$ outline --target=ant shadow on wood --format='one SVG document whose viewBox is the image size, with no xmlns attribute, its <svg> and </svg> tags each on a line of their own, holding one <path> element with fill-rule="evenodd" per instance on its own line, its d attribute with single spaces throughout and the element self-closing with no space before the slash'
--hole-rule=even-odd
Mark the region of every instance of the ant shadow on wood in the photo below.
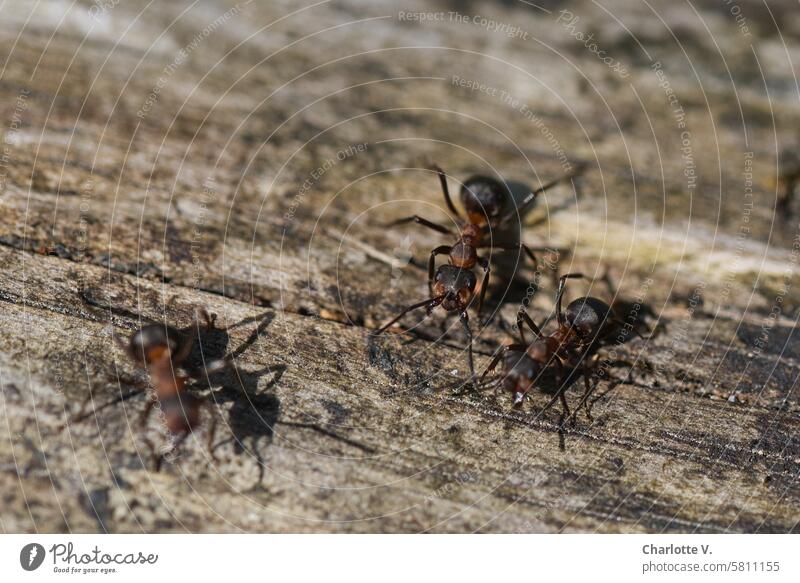
<svg viewBox="0 0 800 583">
<path fill-rule="evenodd" d="M 115 340 L 135 362 L 149 373 L 149 382 L 133 383 L 136 389 L 85 413 L 94 396 L 90 391 L 79 413 L 70 423 L 76 423 L 95 415 L 98 411 L 139 394 L 149 395 L 150 399 L 141 415 L 140 424 L 143 430 L 151 411 L 158 405 L 170 434 L 176 438 L 170 453 L 174 453 L 186 438 L 192 434 L 201 421 L 200 408 L 211 408 L 210 400 L 198 398 L 195 394 L 197 388 L 224 387 L 216 393 L 227 394 L 229 399 L 235 402 L 229 425 L 235 431 L 243 428 L 236 415 L 236 404 L 242 402 L 241 395 L 256 394 L 259 377 L 273 369 L 267 367 L 255 373 L 241 373 L 235 365 L 235 359 L 252 346 L 274 319 L 274 313 L 268 312 L 244 319 L 225 328 L 216 326 L 216 315 L 207 313 L 203 308 L 195 308 L 194 323 L 183 329 L 175 329 L 163 321 L 157 321 L 126 309 L 105 304 L 95 299 L 95 292 L 82 287 L 78 293 L 85 306 L 110 312 L 112 321 L 115 316 L 121 318 L 134 331 L 127 343 L 114 336 Z M 277 420 L 280 408 L 276 397 L 270 395 L 264 403 L 264 397 L 259 397 L 266 429 L 254 432 L 251 427 L 246 434 L 233 436 L 240 445 L 245 437 L 255 438 L 271 434 L 272 427 Z M 230 329 L 257 322 L 255 329 L 237 349 L 229 353 Z M 209 449 L 213 459 L 215 450 L 214 441 L 218 412 L 210 410 L 211 424 L 208 430 Z M 167 454 L 156 455 L 154 443 L 145 438 L 153 453 L 155 468 L 159 469 Z M 226 377 L 232 370 L 238 382 L 238 390 L 230 389 Z M 270 387 L 279 380 L 285 367 L 272 367 L 280 372 Z M 147 323 L 140 328 L 127 320 Z M 166 306 L 172 306 L 176 298 L 172 298 Z M 254 399 L 248 398 L 248 402 L 252 405 Z"/>
<path fill-rule="evenodd" d="M 246 454 L 255 456 L 259 469 L 259 486 L 263 481 L 265 465 L 261 450 L 262 442 L 271 443 L 275 425 L 279 424 L 312 430 L 371 453 L 376 451 L 327 429 L 316 423 L 280 421 L 282 410 L 280 399 L 271 391 L 279 382 L 286 370 L 285 364 L 265 366 L 255 371 L 248 371 L 236 365 L 236 359 L 254 345 L 274 319 L 274 312 L 268 312 L 244 319 L 224 328 L 215 325 L 216 316 L 202 312 L 207 323 L 202 327 L 197 319 L 188 327 L 180 330 L 127 309 L 104 304 L 96 299 L 91 291 L 83 289 L 78 293 L 87 306 L 106 311 L 119 318 L 133 331 L 129 345 L 117 340 L 127 353 L 147 369 L 151 377 L 150 382 L 138 383 L 134 390 L 110 402 L 85 412 L 92 399 L 91 392 L 80 413 L 70 423 L 79 422 L 95 415 L 100 410 L 138 395 L 147 395 L 154 387 L 155 393 L 142 416 L 142 429 L 154 402 L 164 401 L 162 408 L 168 427 L 177 440 L 169 453 L 173 455 L 184 439 L 193 433 L 200 421 L 199 407 L 231 403 L 226 424 L 231 433 L 231 438 L 218 443 L 214 441 L 219 413 L 211 410 L 212 422 L 209 431 L 209 448 L 213 460 L 217 449 L 232 442 L 234 454 Z M 229 352 L 231 330 L 254 322 L 257 326 L 236 349 Z M 163 366 L 155 368 L 149 356 L 150 352 L 167 355 Z M 155 455 L 155 446 L 147 440 L 153 452 L 156 471 L 168 455 Z M 202 400 L 194 396 L 197 389 L 211 391 L 210 397 Z M 163 405 L 177 398 L 178 406 L 167 409 Z M 272 375 L 266 386 L 260 388 L 261 378 Z M 159 386 L 170 389 L 159 397 Z M 130 322 L 147 323 L 141 328 Z M 156 336 L 159 342 L 151 341 Z"/>
</svg>

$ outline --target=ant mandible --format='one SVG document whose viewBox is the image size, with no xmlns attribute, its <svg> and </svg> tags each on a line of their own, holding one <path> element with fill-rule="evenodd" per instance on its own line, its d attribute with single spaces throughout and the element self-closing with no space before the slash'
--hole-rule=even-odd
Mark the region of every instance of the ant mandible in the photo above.
<svg viewBox="0 0 800 583">
<path fill-rule="evenodd" d="M 482 379 L 497 366 L 500 360 L 504 359 L 503 386 L 514 393 L 514 406 L 521 405 L 526 394 L 535 386 L 544 392 L 555 393 L 543 412 L 550 408 L 557 399 L 561 401 L 564 417 L 570 418 L 574 424 L 578 412 L 585 404 L 594 388 L 590 380 L 596 365 L 596 352 L 617 327 L 619 323 L 611 307 L 603 301 L 594 297 L 582 297 L 571 302 L 564 312 L 562 302 L 567 280 L 584 277 L 579 273 L 571 273 L 560 277 L 556 301 L 557 330 L 546 336 L 523 309 L 518 312 L 517 322 L 521 343 L 506 346 L 498 352 L 482 375 Z M 584 377 L 585 390 L 577 407 L 571 415 L 565 395 L 566 389 L 577 380 L 578 374 Z M 530 343 L 526 341 L 522 323 L 527 325 L 536 338 Z M 587 416 L 591 418 L 587 407 Z"/>
</svg>

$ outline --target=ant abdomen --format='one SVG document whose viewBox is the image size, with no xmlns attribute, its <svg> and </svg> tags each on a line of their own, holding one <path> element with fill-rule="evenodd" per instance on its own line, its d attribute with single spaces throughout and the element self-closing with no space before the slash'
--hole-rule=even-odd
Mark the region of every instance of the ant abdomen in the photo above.
<svg viewBox="0 0 800 583">
<path fill-rule="evenodd" d="M 506 389 L 514 394 L 513 403 L 515 407 L 521 405 L 527 392 L 535 386 L 544 393 L 553 393 L 557 391 L 559 385 L 557 372 L 553 366 L 535 360 L 526 352 L 511 350 L 505 355 L 504 362 L 505 378 L 503 382 Z"/>
<path fill-rule="evenodd" d="M 505 209 L 510 196 L 508 189 L 505 184 L 496 179 L 485 176 L 476 176 L 465 181 L 460 190 L 460 198 L 470 220 L 477 224 L 483 224 L 492 219 L 500 217 Z"/>
<path fill-rule="evenodd" d="M 200 410 L 202 402 L 191 394 L 185 393 L 176 393 L 160 400 L 160 405 L 166 427 L 172 434 L 179 435 L 191 432 L 200 424 Z"/>
</svg>

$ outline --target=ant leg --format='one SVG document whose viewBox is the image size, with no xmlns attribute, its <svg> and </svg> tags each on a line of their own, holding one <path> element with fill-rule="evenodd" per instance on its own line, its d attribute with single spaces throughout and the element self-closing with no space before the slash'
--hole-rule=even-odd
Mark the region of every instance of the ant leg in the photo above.
<svg viewBox="0 0 800 583">
<path fill-rule="evenodd" d="M 601 278 L 606 287 L 609 294 L 612 299 L 612 303 L 617 296 L 618 290 L 610 274 L 610 270 L 607 264 L 601 277 Z"/>
<path fill-rule="evenodd" d="M 524 335 L 522 323 L 525 322 L 538 339 L 543 336 L 540 329 L 533 321 L 522 306 L 517 315 L 517 327 L 523 344 L 528 345 Z"/>
<path fill-rule="evenodd" d="M 183 432 L 174 442 L 171 449 L 155 457 L 155 470 L 156 472 L 160 471 L 162 465 L 165 460 L 169 454 L 173 454 L 178 451 L 181 446 L 188 437 L 191 432 Z"/>
<path fill-rule="evenodd" d="M 579 173 L 583 168 L 579 167 L 574 170 L 534 190 L 526 196 L 518 206 L 510 211 L 498 221 L 498 227 L 503 225 L 516 216 L 522 217 L 540 194 L 554 186 L 560 182 L 571 179 Z"/>
<path fill-rule="evenodd" d="M 146 405 L 139 418 L 139 425 L 140 429 L 144 429 L 146 425 L 150 415 L 155 407 L 157 402 L 157 398 L 151 398 L 149 402 Z"/>
<path fill-rule="evenodd" d="M 590 397 L 597 385 L 597 383 L 591 383 L 589 378 L 594 371 L 594 369 L 597 363 L 597 357 L 595 356 L 591 362 L 583 367 L 583 376 L 585 391 L 571 417 L 570 422 L 574 425 L 576 421 L 578 413 Z M 586 411 L 587 418 L 590 422 L 593 421 L 590 410 L 587 406 Z"/>
<path fill-rule="evenodd" d="M 217 317 L 217 313 L 209 313 L 205 307 L 195 307 L 195 319 L 198 324 L 201 319 L 205 325 L 206 331 L 210 331 L 214 329 Z"/>
<path fill-rule="evenodd" d="M 538 260 L 530 247 L 520 242 L 520 243 L 508 245 L 493 245 L 490 243 L 481 244 L 479 247 L 487 248 L 492 247 L 497 250 L 509 251 L 514 250 L 523 251 L 529 258 L 533 262 L 534 270 L 538 272 Z"/>
<path fill-rule="evenodd" d="M 82 402 L 78 413 L 70 419 L 67 412 L 67 418 L 63 423 L 58 426 L 57 432 L 60 433 L 66 428 L 74 423 L 80 422 L 91 415 L 91 413 L 86 413 L 90 403 L 93 402 L 93 393 L 90 387 L 86 397 Z M 96 407 L 93 412 L 97 411 Z M 65 407 L 65 413 L 66 411 L 66 405 Z"/>
<path fill-rule="evenodd" d="M 565 395 L 566 390 L 562 390 L 559 392 L 559 396 L 563 409 L 563 418 L 569 418 L 571 414 Z"/>
<path fill-rule="evenodd" d="M 433 297 L 433 285 L 435 265 L 435 259 L 437 255 L 449 254 L 453 247 L 444 245 L 446 246 L 440 246 L 431 251 L 428 264 L 428 284 L 429 294 Z"/>
<path fill-rule="evenodd" d="M 438 232 L 454 238 L 457 236 L 452 231 L 442 225 L 428 220 L 417 215 L 414 215 L 396 220 L 385 224 L 386 228 L 414 222 Z"/>
<path fill-rule="evenodd" d="M 182 336 L 184 337 L 180 343 L 177 353 L 171 356 L 171 360 L 175 363 L 180 363 L 187 359 L 193 348 L 196 338 L 199 334 L 199 322 L 197 319 L 197 314 L 195 314 L 195 322 L 186 329 L 182 331 Z"/>
<path fill-rule="evenodd" d="M 134 396 L 140 394 L 141 390 L 134 390 L 103 404 L 92 408 L 91 411 L 87 411 L 89 403 L 93 401 L 91 390 L 83 403 L 77 415 L 67 421 L 58 427 L 58 432 L 62 431 L 68 426 L 72 424 L 80 423 L 95 415 L 100 411 L 121 402 L 125 401 Z M 142 390 L 146 390 L 147 385 L 143 383 Z"/>
<path fill-rule="evenodd" d="M 459 212 L 452 202 L 450 195 L 445 172 L 441 168 L 434 164 L 429 168 L 438 174 L 444 198 L 448 208 L 454 215 L 460 219 L 462 218 Z"/>
<path fill-rule="evenodd" d="M 487 289 L 491 270 L 489 260 L 482 258 L 478 258 L 478 263 L 484 270 L 484 275 L 481 286 L 481 289 L 477 311 L 477 316 L 480 325 L 480 318 Z"/>
<path fill-rule="evenodd" d="M 539 271 L 539 265 L 538 260 L 533 252 L 530 247 L 520 242 L 518 247 L 525 252 L 533 263 L 534 271 L 537 272 Z"/>
<path fill-rule="evenodd" d="M 211 458 L 214 462 L 218 462 L 218 459 L 215 454 L 214 447 L 214 443 L 218 421 L 218 416 L 213 413 L 213 410 L 211 413 L 212 417 L 212 421 L 208 431 L 207 445 L 209 453 Z M 210 412 L 212 407 L 208 406 Z"/>
<path fill-rule="evenodd" d="M 608 266 L 606 266 L 603 274 L 602 279 L 606 286 L 611 299 L 612 310 L 615 303 L 617 303 L 618 293 L 618 289 L 610 275 L 610 270 Z M 629 326 L 632 333 L 639 337 L 640 339 L 647 340 L 651 339 L 654 331 L 650 329 L 645 322 L 640 322 L 648 332 L 649 336 L 645 337 L 637 328 L 635 325 Z M 610 318 L 610 322 L 623 328 L 628 326 L 621 320 L 615 316 Z M 638 316 L 634 323 L 634 324 L 638 323 Z"/>
<path fill-rule="evenodd" d="M 556 357 L 554 360 L 558 367 L 556 376 L 557 390 L 551 399 L 541 412 L 542 415 L 553 406 L 557 400 L 562 399 L 562 404 L 567 412 L 569 411 L 564 394 L 567 388 L 564 384 L 563 371 L 563 366 L 560 360 Z"/>
<path fill-rule="evenodd" d="M 141 432 L 145 432 L 145 428 L 150 415 L 155 407 L 157 402 L 156 398 L 151 398 L 149 402 L 146 405 L 139 418 L 139 428 Z M 157 454 L 156 447 L 152 440 L 145 435 L 144 440 L 150 451 L 151 459 L 154 465 L 156 471 L 160 471 L 160 466 L 159 455 Z"/>
<path fill-rule="evenodd" d="M 441 304 L 444 299 L 444 295 L 436 298 L 428 299 L 405 308 L 402 312 L 375 332 L 375 336 L 381 335 L 384 332 L 391 326 L 401 319 L 405 314 L 421 307 L 426 307 L 426 311 L 430 313 L 432 309 Z"/>
<path fill-rule="evenodd" d="M 647 330 L 649 334 L 646 338 L 635 326 L 627 324 L 618 318 L 616 317 L 610 317 L 608 320 L 609 323 L 623 329 L 629 329 L 632 333 L 638 337 L 643 340 L 649 340 L 653 338 L 654 331 L 649 328 L 646 323 L 641 323 Z M 628 333 L 626 331 L 625 335 L 626 337 Z"/>
<path fill-rule="evenodd" d="M 603 362 L 609 366 L 622 365 L 629 367 L 628 373 L 625 378 L 615 379 L 611 382 L 606 390 L 589 400 L 586 405 L 587 417 L 590 418 L 591 410 L 596 402 L 612 392 L 618 385 L 629 383 L 634 384 L 636 383 L 636 379 L 633 374 L 636 367 L 635 364 L 624 360 L 616 360 L 614 361 L 607 361 Z M 596 389 L 600 381 L 595 381 L 594 389 Z M 592 396 L 594 393 L 593 389 Z"/>
<path fill-rule="evenodd" d="M 482 382 L 488 373 L 493 371 L 505 353 L 511 350 L 520 351 L 524 351 L 528 346 L 521 344 L 512 344 L 504 346 L 499 350 L 481 376 L 480 381 Z"/>
<path fill-rule="evenodd" d="M 558 399 L 561 391 L 560 390 L 560 386 L 557 394 L 553 396 L 546 406 L 542 409 L 541 414 L 543 414 L 553 406 Z"/>
<path fill-rule="evenodd" d="M 544 262 L 546 270 L 555 288 L 558 284 L 559 274 L 559 265 L 561 260 L 569 257 L 571 253 L 570 249 L 564 248 L 542 247 L 529 247 L 534 252 L 545 253 L 549 256 Z M 537 273 L 542 273 L 538 269 L 538 264 L 536 264 Z M 550 259 L 550 256 L 554 256 L 554 259 Z"/>
<path fill-rule="evenodd" d="M 560 277 L 558 287 L 556 302 L 556 308 L 558 325 L 563 326 L 565 322 L 564 316 L 562 310 L 562 300 L 567 278 L 568 279 L 573 278 L 582 278 L 585 276 L 580 273 L 569 273 L 571 274 L 566 274 Z"/>
<path fill-rule="evenodd" d="M 460 320 L 467 334 L 468 342 L 468 359 L 471 378 L 473 389 L 477 391 L 477 380 L 474 368 L 473 350 L 472 345 L 473 341 L 472 334 L 469 324 L 469 317 L 467 311 L 465 310 L 460 313 Z"/>
<path fill-rule="evenodd" d="M 117 335 L 113 327 L 110 327 L 110 331 L 113 339 L 117 346 L 126 352 L 126 354 L 130 354 L 129 345 Z"/>
</svg>

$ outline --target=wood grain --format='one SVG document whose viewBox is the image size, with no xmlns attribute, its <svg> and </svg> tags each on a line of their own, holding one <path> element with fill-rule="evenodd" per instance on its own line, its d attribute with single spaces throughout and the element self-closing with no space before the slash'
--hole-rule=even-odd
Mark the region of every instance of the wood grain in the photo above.
<svg viewBox="0 0 800 583">
<path fill-rule="evenodd" d="M 790 56 L 800 45 L 800 30 L 778 2 L 770 13 L 748 5 L 753 34 L 743 38 L 733 18 L 714 2 L 672 11 L 667 0 L 634 10 L 621 1 L 565 5 L 630 72 L 628 79 L 613 73 L 558 22 L 560 3 L 542 3 L 543 10 L 512 3 L 337 2 L 306 8 L 289 3 L 120 3 L 92 21 L 89 4 L 5 2 L 0 10 L 0 330 L 0 528 L 5 532 L 796 532 L 800 518 L 800 408 L 796 388 L 800 364 L 795 332 L 799 307 L 795 209 L 775 214 L 778 152 L 797 146 L 797 93 Z M 425 166 L 435 161 L 449 172 L 451 189 L 472 174 L 498 174 L 529 188 L 565 173 L 561 150 L 583 174 L 547 193 L 526 220 L 524 238 L 530 245 L 565 249 L 558 269 L 588 275 L 568 291 L 613 299 L 620 316 L 634 315 L 653 335 L 616 346 L 617 357 L 635 364 L 631 381 L 601 381 L 592 416 L 560 430 L 557 410 L 541 413 L 548 396 L 536 393 L 517 411 L 504 393 L 459 394 L 452 389 L 467 377 L 464 339 L 456 320 L 433 316 L 408 334 L 374 338 L 370 330 L 427 293 L 423 263 L 442 237 L 414 226 L 385 229 L 384 222 L 413 213 L 448 222 L 436 178 Z M 114 341 L 151 319 L 189 327 L 195 305 L 217 314 L 218 329 L 202 334 L 193 359 L 235 358 L 235 369 L 194 384 L 207 404 L 205 425 L 161 472 L 153 472 L 146 443 L 169 440 L 154 415 L 143 430 L 137 422 L 146 402 L 147 376 L 128 362 Z M 504 341 L 533 273 L 524 266 L 510 288 L 499 277 L 489 296 L 496 315 L 474 342 L 480 371 Z M 528 31 L 528 40 L 512 39 L 468 23 L 408 23 L 397 14 L 415 10 L 485 14 Z M 553 284 L 545 277 L 529 308 L 538 323 L 552 318 Z M 685 115 L 691 158 L 663 81 L 653 70 L 659 61 Z M 495 88 L 495 95 L 458 86 L 453 75 Z M 213 459 L 204 446 L 212 417 L 218 419 Z M 92 415 L 66 427 L 90 395 Z"/>
</svg>

